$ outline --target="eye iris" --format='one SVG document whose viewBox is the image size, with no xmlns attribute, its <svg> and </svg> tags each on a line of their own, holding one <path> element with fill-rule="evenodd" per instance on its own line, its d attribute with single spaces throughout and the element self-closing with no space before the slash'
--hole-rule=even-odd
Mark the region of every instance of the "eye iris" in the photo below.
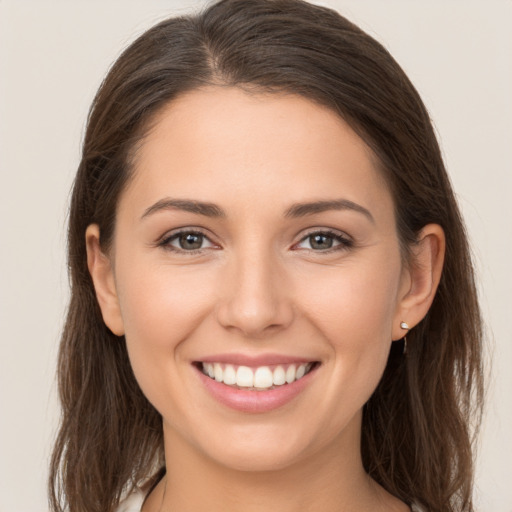
<svg viewBox="0 0 512 512">
<path fill-rule="evenodd" d="M 188 250 L 192 250 L 201 248 L 203 241 L 203 235 L 191 233 L 187 233 L 179 236 L 179 244 L 182 249 Z"/>
<path fill-rule="evenodd" d="M 331 236 L 323 234 L 316 234 L 310 236 L 310 244 L 312 249 L 327 249 L 332 248 L 333 244 L 333 239 Z"/>
</svg>

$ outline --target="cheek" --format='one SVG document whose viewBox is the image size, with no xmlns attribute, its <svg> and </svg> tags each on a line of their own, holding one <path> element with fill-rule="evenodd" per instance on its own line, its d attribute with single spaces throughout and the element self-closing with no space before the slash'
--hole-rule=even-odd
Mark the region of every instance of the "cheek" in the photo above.
<svg viewBox="0 0 512 512">
<path fill-rule="evenodd" d="M 160 332 L 161 336 L 154 337 L 155 342 L 172 339 L 180 339 L 201 317 L 210 302 L 209 298 L 213 292 L 208 285 L 210 281 L 199 271 L 190 271 L 176 268 L 171 265 L 157 265 L 133 265 L 121 272 L 119 281 L 121 285 L 118 290 L 123 319 L 127 333 L 136 335 L 143 338 L 147 337 L 153 338 L 150 333 L 156 334 Z"/>
<path fill-rule="evenodd" d="M 308 283 L 301 284 L 299 293 L 303 298 L 303 311 L 318 328 L 326 333 L 333 343 L 344 343 L 353 339 L 357 349 L 362 347 L 354 340 L 366 340 L 364 344 L 378 343 L 383 339 L 390 343 L 393 318 L 396 307 L 400 274 L 400 265 L 391 265 L 384 267 L 380 265 L 347 265 L 322 272 L 317 272 L 313 280 Z"/>
<path fill-rule="evenodd" d="M 316 275 L 315 286 L 304 287 L 300 293 L 304 297 L 308 297 L 303 302 L 303 311 L 327 344 L 331 356 L 329 360 L 335 377 L 332 381 L 334 396 L 343 390 L 344 399 L 353 404 L 353 408 L 361 407 L 373 392 L 378 383 L 386 365 L 392 338 L 392 330 L 400 276 L 400 263 L 385 267 L 373 265 L 363 266 L 347 266 L 335 269 L 324 276 Z"/>
<path fill-rule="evenodd" d="M 185 341 L 209 313 L 214 294 L 211 283 L 200 271 L 185 271 L 171 265 L 147 264 L 143 261 L 139 263 L 132 261 L 128 266 L 119 265 L 118 278 L 118 292 L 125 330 L 125 336 L 132 367 L 142 388 L 145 380 L 154 380 L 152 387 L 158 388 L 159 376 L 169 376 L 169 366 L 175 358 L 179 358 L 181 342 Z"/>
<path fill-rule="evenodd" d="M 387 276 L 368 271 L 360 274 L 355 270 L 339 280 L 336 287 L 331 287 L 329 293 L 315 295 L 316 303 L 310 305 L 311 321 L 326 341 L 330 352 L 327 364 L 330 377 L 324 395 L 331 398 L 326 405 L 325 416 L 329 418 L 325 428 L 326 435 L 336 436 L 358 413 L 374 392 L 381 378 L 387 363 L 391 342 L 391 333 L 394 308 L 390 305 L 396 291 L 395 281 Z"/>
</svg>

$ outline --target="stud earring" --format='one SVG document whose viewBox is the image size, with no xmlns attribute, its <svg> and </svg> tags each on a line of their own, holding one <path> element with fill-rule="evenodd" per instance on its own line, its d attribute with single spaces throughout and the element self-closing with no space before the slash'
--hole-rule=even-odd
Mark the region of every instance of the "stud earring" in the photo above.
<svg viewBox="0 0 512 512">
<path fill-rule="evenodd" d="M 408 323 L 404 321 L 403 320 L 400 324 L 400 328 L 407 331 L 410 329 Z M 407 352 L 407 339 L 405 334 L 403 338 L 404 339 L 404 343 L 403 354 L 405 355 Z"/>
</svg>

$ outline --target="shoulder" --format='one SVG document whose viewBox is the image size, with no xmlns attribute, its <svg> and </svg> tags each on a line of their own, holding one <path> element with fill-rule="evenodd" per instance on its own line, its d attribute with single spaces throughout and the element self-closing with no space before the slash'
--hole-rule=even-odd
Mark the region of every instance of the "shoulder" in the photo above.
<svg viewBox="0 0 512 512">
<path fill-rule="evenodd" d="M 140 512 L 144 501 L 145 495 L 142 491 L 138 490 L 130 494 L 126 499 L 121 502 L 115 512 Z"/>
</svg>

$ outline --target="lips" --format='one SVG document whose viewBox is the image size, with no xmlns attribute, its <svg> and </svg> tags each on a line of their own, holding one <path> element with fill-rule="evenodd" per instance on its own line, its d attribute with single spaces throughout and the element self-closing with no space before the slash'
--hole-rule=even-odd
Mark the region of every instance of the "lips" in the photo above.
<svg viewBox="0 0 512 512">
<path fill-rule="evenodd" d="M 274 356 L 268 356 L 248 357 L 240 355 L 217 355 L 194 363 L 201 381 L 205 388 L 214 399 L 224 405 L 242 412 L 257 413 L 267 412 L 282 407 L 300 394 L 312 380 L 320 363 L 316 361 L 294 358 Z"/>
</svg>

